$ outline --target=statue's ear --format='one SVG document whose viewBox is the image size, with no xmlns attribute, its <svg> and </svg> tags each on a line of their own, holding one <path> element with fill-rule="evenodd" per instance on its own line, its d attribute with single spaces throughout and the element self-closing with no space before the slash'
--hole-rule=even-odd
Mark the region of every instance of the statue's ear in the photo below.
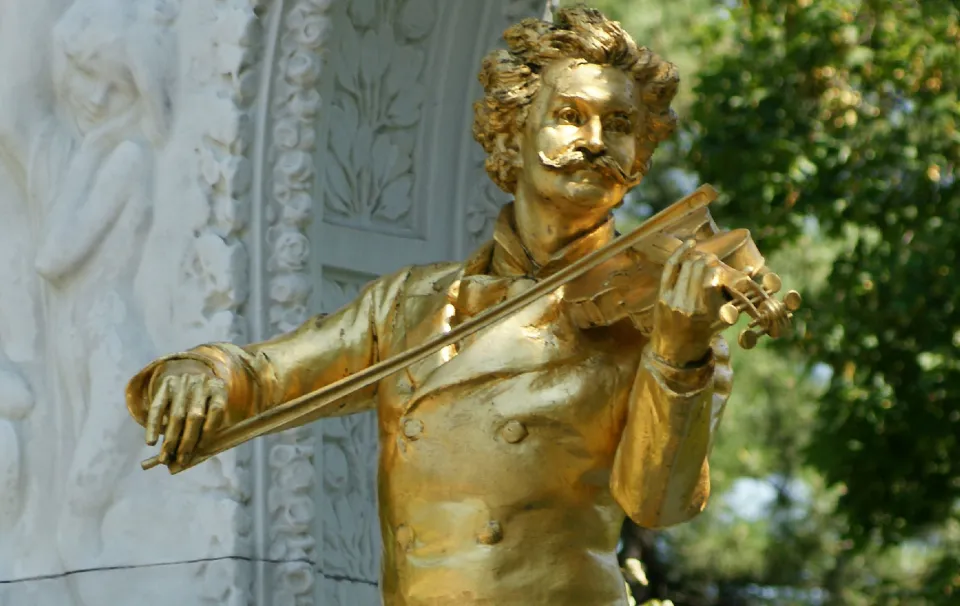
<svg viewBox="0 0 960 606">
<path fill-rule="evenodd" d="M 518 170 L 523 168 L 523 146 L 524 138 L 515 133 L 502 133 L 498 135 L 498 147 L 511 164 Z"/>
</svg>

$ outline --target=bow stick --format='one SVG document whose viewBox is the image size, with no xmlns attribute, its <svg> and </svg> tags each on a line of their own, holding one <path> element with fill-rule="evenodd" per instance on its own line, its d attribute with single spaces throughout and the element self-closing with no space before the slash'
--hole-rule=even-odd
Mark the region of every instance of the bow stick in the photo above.
<svg viewBox="0 0 960 606">
<path fill-rule="evenodd" d="M 182 465 L 173 460 L 167 467 L 172 475 L 195 466 L 212 457 L 252 439 L 298 425 L 298 421 L 310 417 L 320 410 L 355 392 L 379 381 L 513 314 L 539 298 L 554 291 L 614 257 L 640 244 L 713 202 L 718 195 L 712 186 L 705 184 L 689 195 L 653 216 L 627 235 L 622 236 L 544 279 L 515 297 L 485 310 L 471 319 L 432 339 L 319 389 L 277 406 L 211 435 L 207 441 L 201 440 L 193 456 Z M 146 470 L 162 464 L 158 455 L 142 462 L 141 467 Z"/>
</svg>

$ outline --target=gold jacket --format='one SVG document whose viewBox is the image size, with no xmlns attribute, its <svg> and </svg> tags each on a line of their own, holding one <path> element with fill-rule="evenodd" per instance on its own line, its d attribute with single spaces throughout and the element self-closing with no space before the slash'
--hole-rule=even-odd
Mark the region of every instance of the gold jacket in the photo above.
<svg viewBox="0 0 960 606">
<path fill-rule="evenodd" d="M 626 594 L 615 551 L 625 513 L 643 527 L 658 528 L 686 521 L 702 510 L 709 494 L 708 450 L 732 385 L 726 344 L 718 339 L 709 362 L 695 369 L 676 369 L 656 359 L 644 349 L 648 339 L 628 325 L 579 331 L 565 313 L 562 290 L 536 302 L 515 315 L 316 416 L 323 417 L 376 409 L 380 417 L 379 507 L 384 547 L 381 588 L 386 606 L 457 605 L 626 605 Z M 608 242 L 614 236 L 612 221 L 559 252 L 548 266 L 536 267 L 518 241 L 508 206 L 498 223 L 494 239 L 465 262 L 408 268 L 370 283 L 355 301 L 329 316 L 317 316 L 292 333 L 254 345 L 211 344 L 154 362 L 135 377 L 128 387 L 128 405 L 135 418 L 141 419 L 165 360 L 192 358 L 203 362 L 229 386 L 227 423 L 233 423 L 313 390 L 416 345 Z"/>
</svg>

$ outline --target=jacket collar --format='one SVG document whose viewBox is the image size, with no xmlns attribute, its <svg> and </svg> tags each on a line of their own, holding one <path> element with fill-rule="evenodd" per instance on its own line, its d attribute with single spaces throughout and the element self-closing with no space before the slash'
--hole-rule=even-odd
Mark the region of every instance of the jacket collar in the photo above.
<svg viewBox="0 0 960 606">
<path fill-rule="evenodd" d="M 610 242 L 616 235 L 613 217 L 609 219 L 553 254 L 546 264 L 541 266 L 530 255 L 516 231 L 514 215 L 514 206 L 512 202 L 502 208 L 495 226 L 492 242 L 483 246 L 465 262 L 464 277 L 481 274 L 486 274 L 501 277 L 524 277 L 536 279 L 542 279 L 549 276 Z"/>
</svg>

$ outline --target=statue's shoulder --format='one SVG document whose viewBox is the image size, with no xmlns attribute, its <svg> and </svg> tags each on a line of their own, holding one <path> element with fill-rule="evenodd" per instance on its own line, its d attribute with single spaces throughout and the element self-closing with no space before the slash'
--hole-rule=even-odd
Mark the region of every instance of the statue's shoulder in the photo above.
<svg viewBox="0 0 960 606">
<path fill-rule="evenodd" d="M 414 296 L 421 295 L 430 295 L 444 290 L 463 275 L 464 262 L 440 262 L 431 264 L 412 266 L 408 268 L 405 289 L 406 294 Z"/>
<path fill-rule="evenodd" d="M 485 269 L 489 264 L 493 248 L 493 242 L 489 241 L 481 246 L 463 261 L 441 262 L 407 267 L 401 272 L 404 276 L 404 291 L 409 296 L 425 296 L 445 292 L 465 274 L 477 273 Z"/>
</svg>

